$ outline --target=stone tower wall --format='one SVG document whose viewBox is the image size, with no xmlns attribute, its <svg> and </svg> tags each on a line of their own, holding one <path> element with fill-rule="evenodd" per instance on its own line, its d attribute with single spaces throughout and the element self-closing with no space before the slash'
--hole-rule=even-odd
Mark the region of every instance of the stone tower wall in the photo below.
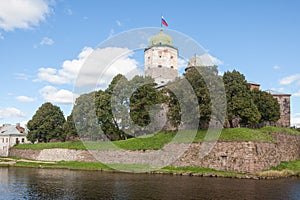
<svg viewBox="0 0 300 200">
<path fill-rule="evenodd" d="M 285 127 L 290 127 L 290 95 L 273 95 L 274 98 L 276 98 L 280 106 L 280 119 L 276 122 L 276 126 Z"/>
<path fill-rule="evenodd" d="M 171 47 L 165 46 L 153 46 L 152 48 L 146 49 L 144 53 L 145 73 L 146 76 L 149 76 L 155 79 L 155 82 L 159 84 L 166 83 L 175 79 L 178 75 L 178 53 L 177 49 Z"/>
</svg>

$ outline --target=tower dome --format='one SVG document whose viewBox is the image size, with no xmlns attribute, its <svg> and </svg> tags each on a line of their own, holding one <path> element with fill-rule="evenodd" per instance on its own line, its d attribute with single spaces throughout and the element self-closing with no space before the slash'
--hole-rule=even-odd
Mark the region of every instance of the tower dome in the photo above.
<svg viewBox="0 0 300 200">
<path fill-rule="evenodd" d="M 174 47 L 173 46 L 173 42 L 172 38 L 168 35 L 164 33 L 162 29 L 160 29 L 160 32 L 152 37 L 150 40 L 149 47 L 156 46 L 163 46 L 165 45 Z"/>
<path fill-rule="evenodd" d="M 178 49 L 173 46 L 173 42 L 172 38 L 168 35 L 164 33 L 162 29 L 160 29 L 160 32 L 152 37 L 151 38 L 148 47 L 144 51 L 144 62 L 145 76 L 149 76 L 153 78 L 158 85 L 164 85 L 171 81 L 175 80 L 178 75 Z"/>
</svg>

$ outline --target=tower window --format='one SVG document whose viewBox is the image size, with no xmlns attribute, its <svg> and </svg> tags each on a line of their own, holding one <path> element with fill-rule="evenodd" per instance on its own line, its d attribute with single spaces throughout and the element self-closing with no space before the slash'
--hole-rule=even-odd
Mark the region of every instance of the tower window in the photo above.
<svg viewBox="0 0 300 200">
<path fill-rule="evenodd" d="M 172 69 L 175 67 L 171 66 L 171 70 Z"/>
<path fill-rule="evenodd" d="M 160 59 L 162 56 L 159 56 Z"/>
<path fill-rule="evenodd" d="M 161 68 L 162 66 L 163 65 L 158 65 L 158 68 Z"/>
<path fill-rule="evenodd" d="M 147 58 L 150 59 L 150 56 Z"/>
<path fill-rule="evenodd" d="M 172 59 L 173 59 L 173 56 L 169 57 Z"/>
</svg>

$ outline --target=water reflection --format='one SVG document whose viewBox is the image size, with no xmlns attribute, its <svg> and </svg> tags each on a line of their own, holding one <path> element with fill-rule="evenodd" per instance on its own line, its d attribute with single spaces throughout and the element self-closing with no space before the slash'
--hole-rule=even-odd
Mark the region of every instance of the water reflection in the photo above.
<svg viewBox="0 0 300 200">
<path fill-rule="evenodd" d="M 190 177 L 184 176 L 160 175 L 140 174 L 109 173 L 94 171 L 79 171 L 48 169 L 11 168 L 0 168 L 0 199 L 300 199 L 300 179 L 293 178 L 273 180 L 247 180 L 214 178 Z"/>
</svg>

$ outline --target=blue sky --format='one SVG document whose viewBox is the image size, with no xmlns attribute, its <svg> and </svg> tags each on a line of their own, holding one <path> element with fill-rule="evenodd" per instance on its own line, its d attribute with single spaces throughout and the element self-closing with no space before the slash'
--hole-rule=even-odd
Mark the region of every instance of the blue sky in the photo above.
<svg viewBox="0 0 300 200">
<path fill-rule="evenodd" d="M 116 1 L 41 0 L 9 0 L 0 2 L 0 65 L 2 70 L 0 82 L 0 123 L 15 123 L 28 121 L 42 103 L 49 101 L 61 107 L 65 115 L 69 115 L 71 110 L 74 90 L 74 80 L 85 59 L 99 43 L 119 33 L 136 28 L 151 27 L 159 27 L 162 13 L 169 24 L 169 29 L 178 31 L 192 38 L 204 47 L 218 62 L 220 72 L 236 69 L 245 75 L 247 80 L 260 83 L 263 90 L 270 89 L 292 94 L 292 121 L 300 124 L 300 72 L 299 68 L 300 58 L 300 17 L 299 13 L 300 1 L 278 1 L 274 0 L 256 1 L 219 0 L 199 1 Z M 124 59 L 123 65 L 136 64 L 134 60 Z"/>
</svg>

